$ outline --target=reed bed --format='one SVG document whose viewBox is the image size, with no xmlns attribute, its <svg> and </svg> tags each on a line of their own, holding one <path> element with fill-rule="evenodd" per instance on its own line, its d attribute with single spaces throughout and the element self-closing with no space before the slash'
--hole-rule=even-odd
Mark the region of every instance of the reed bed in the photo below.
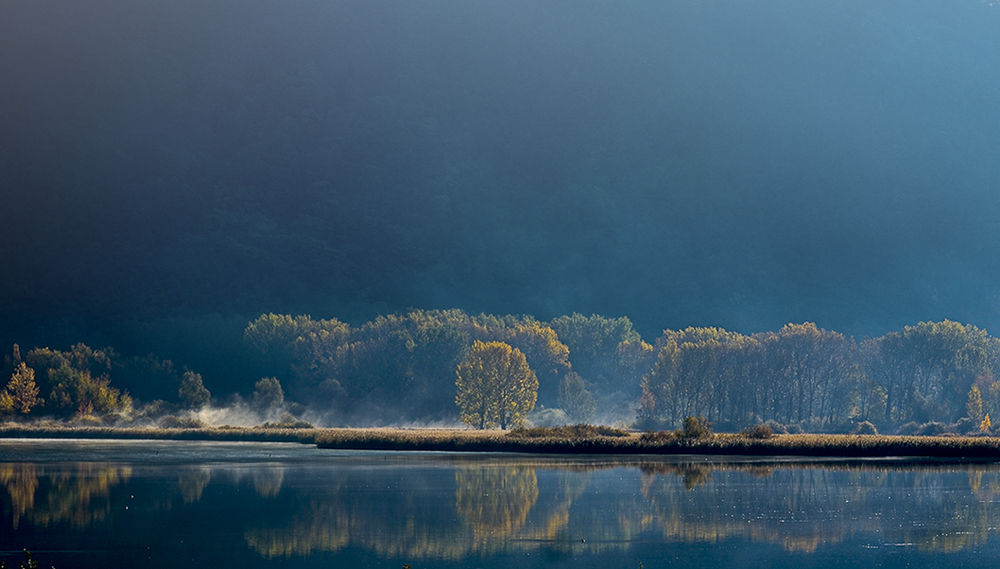
<svg viewBox="0 0 1000 569">
<path fill-rule="evenodd" d="M 940 459 L 970 459 L 984 461 L 1000 461 L 1000 437 L 951 437 L 813 434 L 777 435 L 768 438 L 755 438 L 742 434 L 715 434 L 703 437 L 685 437 L 677 432 L 639 433 L 579 426 L 569 428 L 496 430 L 369 428 L 305 429 L 246 427 L 228 427 L 173 429 L 150 427 L 123 428 L 86 426 L 34 425 L 9 423 L 0 425 L 0 438 L 50 438 L 192 440 L 248 442 L 291 442 L 316 445 L 323 449 L 572 454 L 656 455 L 767 456 L 839 458 L 920 457 Z"/>
<path fill-rule="evenodd" d="M 189 428 L 127 427 L 70 426 L 48 425 L 25 425 L 8 423 L 0 426 L 0 438 L 110 439 L 143 440 L 216 441 L 249 442 L 292 442 L 308 444 L 314 444 L 318 429 L 295 429 L 248 427 L 229 427 Z"/>
<path fill-rule="evenodd" d="M 671 433 L 632 433 L 627 436 L 600 435 L 571 437 L 530 435 L 524 436 L 515 431 L 411 430 L 377 429 L 368 430 L 332 429 L 317 433 L 316 441 L 319 448 L 385 450 L 411 450 L 465 452 L 505 452 L 583 454 L 644 454 L 667 455 L 768 456 L 869 458 L 878 457 L 922 457 L 956 459 L 1000 460 L 1000 439 L 981 437 L 917 437 L 865 435 L 783 435 L 760 439 L 734 434 L 718 434 L 705 437 L 691 438 Z"/>
</svg>

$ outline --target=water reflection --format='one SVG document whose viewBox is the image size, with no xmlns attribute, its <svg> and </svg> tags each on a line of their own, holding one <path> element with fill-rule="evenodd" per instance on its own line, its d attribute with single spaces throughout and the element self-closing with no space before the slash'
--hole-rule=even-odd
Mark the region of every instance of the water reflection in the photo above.
<svg viewBox="0 0 1000 569">
<path fill-rule="evenodd" d="M 5 546 L 19 535 L 34 536 L 48 532 L 103 531 L 118 519 L 134 524 L 165 524 L 167 513 L 188 512 L 202 520 L 205 543 L 240 536 L 242 546 L 265 560 L 364 550 L 385 559 L 458 561 L 472 556 L 541 552 L 559 557 L 628 551 L 641 545 L 744 543 L 770 544 L 790 553 L 810 554 L 848 542 L 870 548 L 912 547 L 919 550 L 948 553 L 981 548 L 995 538 L 1000 522 L 1000 469 L 995 465 L 923 465 L 870 462 L 819 464 L 638 460 L 481 459 L 450 456 L 409 460 L 371 454 L 320 463 L 137 465 L 109 463 L 0 463 Z"/>
<path fill-rule="evenodd" d="M 285 469 L 283 467 L 255 468 L 251 475 L 255 492 L 260 496 L 271 498 L 278 496 L 280 492 L 284 478 Z"/>
<path fill-rule="evenodd" d="M 519 466 L 507 467 L 460 467 L 455 474 L 456 483 L 455 500 L 458 515 L 472 530 L 472 537 L 477 545 L 495 540 L 508 538 L 522 528 L 539 495 L 537 476 L 534 468 Z"/>
<path fill-rule="evenodd" d="M 332 503 L 325 504 L 311 498 L 284 524 L 270 524 L 245 531 L 245 539 L 250 548 L 266 558 L 301 556 L 308 556 L 315 552 L 321 551 L 334 552 L 346 547 L 351 541 L 350 518 L 346 513 L 334 507 Z"/>
<path fill-rule="evenodd" d="M 994 501 L 1000 483 L 995 466 L 918 467 L 729 465 L 723 464 L 602 464 L 601 471 L 619 471 L 617 477 L 594 476 L 593 470 L 546 464 L 483 465 L 455 464 L 454 519 L 443 502 L 428 510 L 416 497 L 424 486 L 415 480 L 409 492 L 387 493 L 375 504 L 364 502 L 371 496 L 357 493 L 350 478 L 341 481 L 338 489 L 311 501 L 310 506 L 289 525 L 276 531 L 273 527 L 257 528 L 246 535 L 251 546 L 265 555 L 303 555 L 315 550 L 332 551 L 355 545 L 392 557 L 460 559 L 468 555 L 502 551 L 577 551 L 626 550 L 645 532 L 655 532 L 666 541 L 711 543 L 729 539 L 777 544 L 789 552 L 815 552 L 821 544 L 834 544 L 860 534 L 872 536 L 874 545 L 913 545 L 921 549 L 948 552 L 983 545 L 1000 520 L 1000 509 Z M 609 488 L 609 483 L 626 481 L 623 487 Z"/>
<path fill-rule="evenodd" d="M 205 488 L 207 487 L 211 480 L 211 471 L 207 468 L 199 468 L 191 470 L 185 470 L 180 472 L 177 479 L 177 485 L 184 504 L 190 504 L 198 502 L 201 498 Z"/>
<path fill-rule="evenodd" d="M 761 472 L 743 465 L 685 466 L 669 468 L 689 492 L 677 493 L 675 481 L 666 476 L 646 475 L 641 493 L 654 510 L 664 538 L 690 542 L 711 542 L 734 538 L 747 541 L 778 543 L 788 551 L 815 552 L 820 544 L 832 544 L 860 534 L 875 537 L 874 544 L 915 546 L 921 550 L 949 552 L 982 545 L 1000 520 L 1000 510 L 995 502 L 998 473 L 995 466 L 899 466 L 891 468 L 865 464 L 850 466 L 786 466 Z M 983 477 L 988 477 L 993 488 L 983 490 Z M 753 482 L 744 475 L 749 473 L 755 476 Z"/>
<path fill-rule="evenodd" d="M 25 464 L 0 464 L 0 481 L 7 493 L 7 498 L 4 502 L 4 512 L 10 512 L 12 528 L 17 531 L 22 519 L 35 526 L 48 526 L 67 521 L 73 528 L 82 528 L 107 518 L 111 511 L 110 497 L 112 488 L 128 480 L 131 474 L 131 468 L 127 466 L 107 466 L 89 463 L 78 463 L 68 470 L 64 468 L 50 469 L 29 463 Z"/>
</svg>

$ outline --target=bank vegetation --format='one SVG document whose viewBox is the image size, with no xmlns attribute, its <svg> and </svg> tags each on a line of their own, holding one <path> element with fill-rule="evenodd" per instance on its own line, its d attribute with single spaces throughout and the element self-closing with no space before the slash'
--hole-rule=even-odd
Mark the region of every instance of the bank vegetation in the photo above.
<svg viewBox="0 0 1000 569">
<path fill-rule="evenodd" d="M 71 427 L 54 424 L 31 425 L 9 423 L 0 425 L 0 438 L 39 438 L 262 442 L 288 442 L 317 445 L 319 449 L 389 451 L 419 451 L 501 453 L 668 455 L 678 455 L 876 458 L 891 457 L 1000 461 L 1000 437 L 797 434 L 774 435 L 764 430 L 749 429 L 739 433 L 698 432 L 699 425 L 690 423 L 682 430 L 643 433 L 592 425 L 581 425 L 552 428 L 523 428 L 508 430 L 363 428 L 337 428 L 333 429 L 253 427 L 175 428 L 143 427 L 139 428 Z"/>
</svg>

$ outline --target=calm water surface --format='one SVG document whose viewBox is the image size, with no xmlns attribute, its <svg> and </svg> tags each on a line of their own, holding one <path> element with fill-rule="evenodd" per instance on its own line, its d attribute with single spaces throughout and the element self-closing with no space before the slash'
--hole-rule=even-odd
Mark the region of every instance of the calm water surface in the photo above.
<svg viewBox="0 0 1000 569">
<path fill-rule="evenodd" d="M 24 547 L 36 553 L 43 567 L 254 567 L 258 566 L 333 567 L 545 567 L 653 569 L 681 564 L 691 567 L 993 567 L 1000 558 L 1000 466 L 989 464 L 919 464 L 895 461 L 831 462 L 817 464 L 764 461 L 729 462 L 694 458 L 541 457 L 518 455 L 323 451 L 297 444 L 0 440 L 0 549 L 9 561 Z"/>
</svg>

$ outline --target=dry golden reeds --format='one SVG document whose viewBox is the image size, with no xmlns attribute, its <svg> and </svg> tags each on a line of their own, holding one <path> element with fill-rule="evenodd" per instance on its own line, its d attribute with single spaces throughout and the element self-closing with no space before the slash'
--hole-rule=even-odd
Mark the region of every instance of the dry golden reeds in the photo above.
<svg viewBox="0 0 1000 569">
<path fill-rule="evenodd" d="M 100 427 L 69 427 L 56 424 L 28 425 L 10 423 L 0 426 L 0 438 L 78 438 L 195 440 L 306 443 L 329 449 L 476 452 L 507 452 L 573 454 L 679 455 L 833 457 L 859 458 L 882 457 L 923 457 L 953 459 L 1000 460 L 1000 438 L 806 434 L 778 435 L 768 438 L 757 438 L 743 434 L 717 434 L 699 438 L 686 437 L 678 432 L 629 433 L 621 430 L 586 426 L 547 429 L 495 430 L 368 428 L 300 429 L 248 427 L 182 428 L 170 429 L 150 427 L 126 428 Z"/>
</svg>

